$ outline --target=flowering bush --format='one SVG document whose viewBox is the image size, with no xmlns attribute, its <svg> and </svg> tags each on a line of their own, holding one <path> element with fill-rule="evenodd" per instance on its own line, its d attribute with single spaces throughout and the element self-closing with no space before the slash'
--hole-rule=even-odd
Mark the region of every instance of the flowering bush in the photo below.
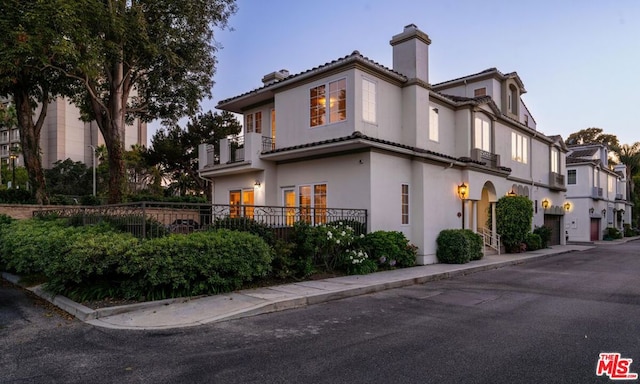
<svg viewBox="0 0 640 384">
<path fill-rule="evenodd" d="M 377 265 L 375 261 L 370 259 L 368 255 L 364 250 L 360 249 L 347 249 L 342 256 L 342 268 L 349 274 L 364 274 L 371 273 L 377 271 Z"/>
<path fill-rule="evenodd" d="M 368 234 L 361 239 L 359 243 L 364 249 L 368 251 L 372 259 L 376 260 L 380 267 L 385 269 L 400 267 L 409 267 L 415 265 L 417 251 L 417 247 L 409 243 L 403 233 L 396 231 L 377 231 Z"/>
</svg>

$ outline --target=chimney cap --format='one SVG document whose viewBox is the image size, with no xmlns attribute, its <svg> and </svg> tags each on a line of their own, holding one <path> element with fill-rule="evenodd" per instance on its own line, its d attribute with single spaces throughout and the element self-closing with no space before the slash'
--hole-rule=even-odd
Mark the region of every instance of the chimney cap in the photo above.
<svg viewBox="0 0 640 384">
<path fill-rule="evenodd" d="M 419 29 L 415 24 L 412 23 L 405 26 L 403 32 L 399 34 L 393 36 L 390 42 L 391 45 L 394 46 L 412 39 L 417 39 L 430 46 L 431 41 L 428 35 Z"/>
</svg>

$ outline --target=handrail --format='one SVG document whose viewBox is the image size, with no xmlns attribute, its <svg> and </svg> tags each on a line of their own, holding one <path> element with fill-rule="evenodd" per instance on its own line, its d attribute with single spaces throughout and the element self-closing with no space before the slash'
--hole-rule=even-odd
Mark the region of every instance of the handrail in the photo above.
<svg viewBox="0 0 640 384">
<path fill-rule="evenodd" d="M 483 226 L 482 233 L 483 243 L 484 247 L 488 247 L 495 250 L 499 256 L 501 245 L 501 236 L 498 234 L 493 232 L 489 229 Z"/>
</svg>

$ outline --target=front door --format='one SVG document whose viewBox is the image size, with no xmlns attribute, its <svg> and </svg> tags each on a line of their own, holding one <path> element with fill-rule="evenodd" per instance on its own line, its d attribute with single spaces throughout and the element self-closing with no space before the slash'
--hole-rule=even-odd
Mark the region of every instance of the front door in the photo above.
<svg viewBox="0 0 640 384">
<path fill-rule="evenodd" d="M 590 240 L 593 241 L 597 241 L 601 239 L 599 237 L 600 219 L 595 218 L 591 218 L 590 223 Z"/>
<path fill-rule="evenodd" d="M 551 228 L 551 233 L 549 241 L 549 245 L 559 245 L 561 237 L 561 231 L 560 220 L 561 216 L 557 215 L 550 215 L 544 214 L 544 225 Z"/>
</svg>

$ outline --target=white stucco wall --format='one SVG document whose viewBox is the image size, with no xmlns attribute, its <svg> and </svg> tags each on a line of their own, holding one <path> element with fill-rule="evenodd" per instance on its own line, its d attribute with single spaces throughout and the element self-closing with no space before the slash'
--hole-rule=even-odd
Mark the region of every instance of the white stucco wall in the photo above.
<svg viewBox="0 0 640 384">
<path fill-rule="evenodd" d="M 275 96 L 275 102 L 277 125 L 277 144 L 279 148 L 348 136 L 353 133 L 356 119 L 361 119 L 361 110 L 356 115 L 354 99 L 354 83 L 355 69 L 344 71 L 285 90 L 278 92 Z M 326 92 L 328 98 L 328 83 L 334 81 L 346 78 L 346 120 L 321 126 L 310 127 L 310 89 L 323 84 L 327 85 Z"/>
<path fill-rule="evenodd" d="M 371 137 L 394 142 L 401 142 L 402 138 L 402 118 L 401 113 L 402 95 L 401 88 L 382 79 L 356 69 L 354 78 L 355 84 L 354 114 L 355 126 L 355 130 Z M 376 123 L 374 124 L 363 120 L 362 111 L 362 79 L 364 78 L 376 84 Z"/>
</svg>

